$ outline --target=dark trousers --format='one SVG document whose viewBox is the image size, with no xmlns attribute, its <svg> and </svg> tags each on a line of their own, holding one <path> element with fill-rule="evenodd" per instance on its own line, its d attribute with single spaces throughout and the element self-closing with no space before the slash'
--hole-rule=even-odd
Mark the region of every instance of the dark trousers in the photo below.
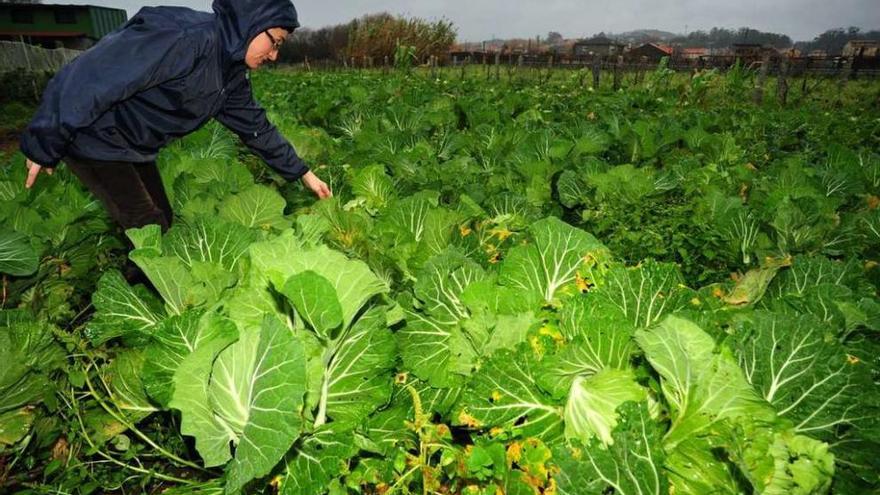
<svg viewBox="0 0 880 495">
<path fill-rule="evenodd" d="M 67 157 L 64 160 L 71 170 L 104 205 L 111 217 L 124 229 L 136 228 L 151 224 L 158 224 L 164 233 L 172 224 L 173 212 L 164 188 L 155 162 L 141 163 L 98 161 Z"/>
</svg>

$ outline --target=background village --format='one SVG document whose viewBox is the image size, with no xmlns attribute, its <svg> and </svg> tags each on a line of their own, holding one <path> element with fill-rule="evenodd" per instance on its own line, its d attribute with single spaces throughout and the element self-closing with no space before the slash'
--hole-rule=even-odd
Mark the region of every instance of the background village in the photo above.
<svg viewBox="0 0 880 495">
<path fill-rule="evenodd" d="M 415 65 L 505 64 L 511 66 L 541 66 L 566 67 L 623 65 L 632 66 L 656 65 L 662 58 L 668 58 L 668 66 L 673 69 L 729 68 L 738 60 L 746 66 L 769 62 L 777 68 L 783 59 L 791 71 L 836 73 L 843 70 L 852 75 L 876 76 L 880 71 L 880 31 L 863 32 L 858 28 L 834 28 L 817 35 L 814 40 L 796 42 L 784 34 L 770 33 L 748 28 L 699 30 L 684 34 L 653 30 L 640 30 L 623 33 L 567 38 L 556 31 L 532 38 L 512 39 L 494 39 L 467 43 L 457 39 L 455 26 L 448 20 L 431 21 L 382 13 L 364 16 L 346 23 L 316 29 L 300 28 L 285 45 L 279 58 L 280 63 L 325 67 L 370 67 L 400 65 L 402 56 Z M 16 2 L 0 4 L 0 67 L 11 69 L 53 70 L 127 20 L 126 10 L 94 6 Z"/>
</svg>

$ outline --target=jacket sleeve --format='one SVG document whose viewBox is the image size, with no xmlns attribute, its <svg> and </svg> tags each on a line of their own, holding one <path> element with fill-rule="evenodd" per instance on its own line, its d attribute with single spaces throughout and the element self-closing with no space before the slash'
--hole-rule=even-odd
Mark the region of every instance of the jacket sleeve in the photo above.
<svg viewBox="0 0 880 495">
<path fill-rule="evenodd" d="M 47 167 L 54 167 L 66 153 L 67 147 L 78 130 L 89 126 L 116 103 L 125 100 L 140 91 L 187 73 L 192 70 L 197 54 L 195 45 L 175 23 L 159 15 L 141 11 L 121 28 L 105 37 L 98 43 L 65 66 L 51 80 L 43 93 L 40 106 L 20 138 L 20 149 L 30 160 Z"/>
<path fill-rule="evenodd" d="M 308 172 L 309 168 L 297 154 L 294 148 L 268 119 L 265 110 L 255 101 L 246 71 L 242 71 L 229 88 L 227 98 L 223 106 L 215 118 L 222 124 L 237 134 L 247 146 L 263 159 L 267 165 L 276 171 L 284 178 L 291 181 L 298 179 Z"/>
</svg>

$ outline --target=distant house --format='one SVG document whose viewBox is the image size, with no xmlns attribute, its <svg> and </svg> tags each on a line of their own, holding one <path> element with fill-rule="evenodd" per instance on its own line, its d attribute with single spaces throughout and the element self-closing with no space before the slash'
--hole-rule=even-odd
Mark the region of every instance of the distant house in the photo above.
<svg viewBox="0 0 880 495">
<path fill-rule="evenodd" d="M 664 57 L 671 57 L 673 54 L 673 48 L 670 46 L 662 45 L 654 43 L 646 43 L 634 48 L 626 53 L 626 58 L 630 60 L 637 61 L 641 60 L 644 56 L 649 62 L 659 62 Z"/>
<path fill-rule="evenodd" d="M 880 41 L 876 40 L 854 40 L 849 42 L 843 47 L 842 55 L 846 57 L 877 58 L 880 57 Z"/>
<path fill-rule="evenodd" d="M 598 36 L 590 39 L 577 41 L 573 45 L 572 50 L 573 55 L 578 56 L 600 55 L 602 56 L 619 55 L 623 54 L 625 45 L 603 36 Z"/>
<path fill-rule="evenodd" d="M 754 43 L 736 43 L 732 45 L 732 53 L 735 57 L 745 61 L 746 60 L 752 61 L 761 60 L 765 55 L 769 55 L 772 58 L 779 58 L 780 54 L 776 49 L 771 46 Z"/>
<path fill-rule="evenodd" d="M 679 53 L 681 58 L 691 60 L 695 60 L 701 57 L 710 55 L 709 49 L 705 48 L 682 48 Z"/>
<path fill-rule="evenodd" d="M 86 5 L 42 4 L 0 4 L 0 40 L 22 41 L 50 48 L 61 46 L 77 49 L 85 49 L 126 22 L 127 15 L 126 10 Z"/>
</svg>

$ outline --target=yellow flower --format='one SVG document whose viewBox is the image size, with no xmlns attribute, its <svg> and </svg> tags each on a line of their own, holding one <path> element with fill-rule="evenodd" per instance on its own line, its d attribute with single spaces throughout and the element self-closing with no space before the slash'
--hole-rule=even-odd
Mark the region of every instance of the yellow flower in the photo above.
<svg viewBox="0 0 880 495">
<path fill-rule="evenodd" d="M 497 237 L 501 241 L 505 240 L 512 235 L 511 231 L 505 228 L 501 227 L 497 227 L 490 230 L 490 235 Z"/>
<path fill-rule="evenodd" d="M 507 461 L 509 465 L 520 460 L 522 455 L 522 445 L 518 442 L 514 442 L 509 445 L 507 452 Z"/>
<path fill-rule="evenodd" d="M 466 410 L 462 410 L 458 417 L 458 421 L 462 424 L 472 428 L 478 428 L 483 424 L 479 420 L 475 418 L 466 412 Z"/>
</svg>

